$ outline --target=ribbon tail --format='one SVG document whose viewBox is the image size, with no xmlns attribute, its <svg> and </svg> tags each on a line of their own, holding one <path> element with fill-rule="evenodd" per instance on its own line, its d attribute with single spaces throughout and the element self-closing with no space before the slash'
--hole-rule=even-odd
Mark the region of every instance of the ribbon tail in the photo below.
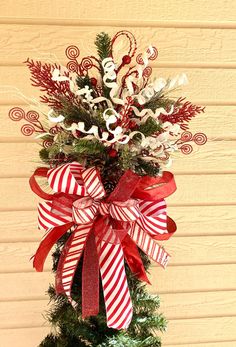
<svg viewBox="0 0 236 347">
<path fill-rule="evenodd" d="M 164 268 L 166 268 L 170 255 L 166 252 L 164 248 L 158 245 L 149 234 L 145 231 L 136 223 L 135 224 L 128 232 L 130 236 L 133 240 L 138 246 L 145 253 L 154 261 L 160 265 Z"/>
<path fill-rule="evenodd" d="M 59 261 L 57 275 L 57 282 L 56 286 L 59 292 L 64 292 L 67 296 L 70 302 L 73 303 L 71 297 L 71 290 L 75 273 L 77 268 L 77 266 L 83 252 L 87 238 L 92 227 L 93 223 L 89 223 L 85 225 L 79 225 L 74 231 L 66 243 L 64 248 L 64 252 L 62 252 L 62 260 Z"/>
<path fill-rule="evenodd" d="M 122 248 L 119 239 L 111 228 L 108 228 L 104 234 L 104 238 L 100 241 L 98 237 L 96 237 L 96 241 L 102 282 L 104 294 L 104 298 L 106 310 L 107 322 L 108 327 L 119 330 L 120 329 L 127 329 L 132 319 L 133 310 L 126 276 L 124 262 L 124 257 Z"/>
<path fill-rule="evenodd" d="M 67 243 L 71 237 L 71 235 L 65 244 L 63 248 L 58 262 L 55 279 L 55 289 L 57 294 L 64 293 L 64 290 L 62 282 L 62 272 L 63 266 L 65 259 L 67 251 L 68 248 Z"/>
<path fill-rule="evenodd" d="M 45 200 L 50 200 L 52 199 L 54 194 L 49 194 L 43 191 L 39 184 L 38 183 L 35 178 L 36 176 L 43 177 L 47 177 L 47 174 L 49 169 L 47 168 L 41 167 L 43 168 L 37 168 L 29 180 L 29 184 L 33 192 L 40 197 Z"/>
<path fill-rule="evenodd" d="M 130 269 L 135 275 L 138 279 L 147 283 L 150 284 L 150 282 L 148 278 L 141 258 L 136 245 L 129 235 L 125 235 L 127 236 L 122 240 L 122 245 L 126 261 Z"/>
<path fill-rule="evenodd" d="M 82 281 L 82 315 L 83 319 L 90 316 L 96 316 L 99 312 L 99 265 L 94 233 L 90 231 L 85 247 L 83 260 Z"/>
<path fill-rule="evenodd" d="M 74 223 L 68 223 L 61 226 L 54 227 L 53 229 L 48 229 L 50 230 L 46 233 L 39 246 L 34 257 L 33 263 L 33 267 L 37 270 L 35 271 L 41 272 L 43 271 L 43 267 L 48 254 L 53 246 L 64 234 Z"/>
</svg>

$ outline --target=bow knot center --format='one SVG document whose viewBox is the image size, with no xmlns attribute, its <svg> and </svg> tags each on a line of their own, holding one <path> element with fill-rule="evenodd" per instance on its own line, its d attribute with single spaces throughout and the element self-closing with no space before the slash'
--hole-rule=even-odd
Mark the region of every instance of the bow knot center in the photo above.
<svg viewBox="0 0 236 347">
<path fill-rule="evenodd" d="M 79 199 L 74 202 L 72 207 L 73 215 L 73 219 L 76 224 L 86 224 L 92 222 L 99 214 L 103 216 L 110 216 L 114 219 L 123 222 L 132 222 L 136 220 L 140 217 L 140 212 L 138 206 L 138 201 L 134 199 L 129 199 L 124 202 L 118 201 L 108 202 L 100 200 L 95 200 L 90 197 L 84 197 Z"/>
</svg>

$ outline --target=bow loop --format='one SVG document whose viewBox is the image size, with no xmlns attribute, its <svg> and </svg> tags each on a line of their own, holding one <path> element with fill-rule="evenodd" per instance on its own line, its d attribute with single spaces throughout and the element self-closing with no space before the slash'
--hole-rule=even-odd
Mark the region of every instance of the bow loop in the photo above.
<svg viewBox="0 0 236 347">
<path fill-rule="evenodd" d="M 130 199 L 124 202 L 122 201 L 113 201 L 110 205 L 109 212 L 112 218 L 113 218 L 119 221 L 126 222 L 133 222 L 137 220 L 140 216 L 140 213 L 138 205 L 138 201 L 134 199 Z"/>
<path fill-rule="evenodd" d="M 87 196 L 88 194 L 81 175 L 84 169 L 82 165 L 76 162 L 72 162 L 49 170 L 47 174 L 47 178 L 49 185 L 53 191 L 58 193 L 62 192 L 68 194 L 78 195 L 83 196 Z"/>
<path fill-rule="evenodd" d="M 77 224 L 84 224 L 91 223 L 95 218 L 98 214 L 99 202 L 96 201 L 89 197 L 86 197 L 79 199 L 74 202 L 72 207 L 73 215 L 73 221 Z"/>
<path fill-rule="evenodd" d="M 95 199 L 100 199 L 104 197 L 106 193 L 103 185 L 101 181 L 100 175 L 98 170 L 94 167 L 92 167 L 84 170 L 81 175 L 83 179 L 87 191 L 90 196 Z"/>
<path fill-rule="evenodd" d="M 160 200 L 154 201 L 140 201 L 139 205 L 140 209 L 141 215 L 140 219 L 138 220 L 138 224 L 152 236 L 155 236 L 159 234 L 164 234 L 168 233 L 167 226 L 167 224 L 166 203 L 164 199 Z"/>
</svg>

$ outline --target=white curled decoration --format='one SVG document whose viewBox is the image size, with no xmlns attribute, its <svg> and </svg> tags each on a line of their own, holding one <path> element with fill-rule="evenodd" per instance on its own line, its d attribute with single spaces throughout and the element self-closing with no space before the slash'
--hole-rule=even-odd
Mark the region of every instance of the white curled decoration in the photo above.
<svg viewBox="0 0 236 347">
<path fill-rule="evenodd" d="M 102 62 L 102 66 L 104 71 L 103 81 L 106 87 L 110 88 L 110 96 L 112 101 L 116 104 L 124 105 L 124 100 L 121 99 L 117 97 L 117 94 L 119 90 L 119 86 L 118 85 L 115 81 L 117 77 L 116 70 L 115 72 L 116 67 L 114 62 L 112 58 L 108 57 L 109 58 L 105 58 Z M 110 100 L 104 97 L 98 97 L 93 100 L 94 103 L 98 103 L 103 101 L 107 101 L 108 105 L 108 106 L 112 106 Z"/>
<path fill-rule="evenodd" d="M 117 82 L 116 81 L 117 76 L 116 71 L 116 67 L 114 62 L 112 58 L 108 57 L 109 58 L 105 58 L 102 62 L 102 66 L 104 71 L 103 81 L 106 86 L 111 89 L 110 92 L 110 96 L 112 101 L 116 104 L 124 105 L 125 101 L 124 100 L 117 97 L 118 92 L 119 90 L 119 86 Z M 133 83 L 134 81 L 138 81 L 142 78 L 144 69 L 145 69 L 148 64 L 149 58 L 152 54 L 153 54 L 154 50 L 152 46 L 149 46 L 149 47 L 146 51 L 142 56 L 143 64 L 137 66 L 137 78 L 132 75 L 130 75 L 126 80 L 126 84 L 128 93 L 124 93 L 127 94 L 124 96 L 130 96 L 134 94 Z M 108 99 L 104 97 L 99 97 L 93 100 L 94 103 L 98 103 L 103 101 L 107 101 L 108 103 Z"/>
<path fill-rule="evenodd" d="M 185 73 L 183 73 L 176 76 L 172 79 L 168 81 L 163 78 L 159 78 L 154 81 L 154 82 L 149 84 L 144 88 L 140 91 L 140 93 L 133 96 L 134 97 L 138 100 L 139 104 L 142 105 L 149 101 L 155 94 L 159 92 L 165 88 L 169 91 L 180 86 L 185 85 L 189 82 Z"/>
<path fill-rule="evenodd" d="M 65 117 L 62 115 L 56 116 L 58 117 L 54 117 L 51 115 L 55 112 L 54 111 L 52 108 L 48 113 L 48 118 L 50 122 L 55 123 L 59 123 L 64 121 Z"/>
<path fill-rule="evenodd" d="M 71 92 L 76 93 L 77 89 L 76 84 L 74 80 L 76 78 L 75 76 L 73 77 L 70 73 L 70 77 L 65 76 L 61 75 L 61 71 L 58 69 L 54 69 L 52 73 L 52 80 L 55 81 L 61 82 L 65 81 L 69 81 L 69 84 Z M 65 68 L 64 69 L 65 71 L 69 71 Z"/>
<path fill-rule="evenodd" d="M 140 111 L 134 106 L 131 107 L 137 117 L 141 119 L 140 120 L 136 120 L 136 123 L 139 124 L 145 123 L 148 118 L 151 117 L 157 121 L 159 116 L 162 114 L 165 115 L 169 115 L 173 113 L 174 109 L 173 105 L 172 105 L 169 112 L 168 112 L 163 108 L 158 108 L 155 110 L 155 114 L 151 109 L 144 109 Z"/>
<path fill-rule="evenodd" d="M 81 122 L 77 123 L 73 123 L 69 128 L 63 127 L 67 130 L 72 132 L 73 133 L 77 130 L 83 133 L 88 134 L 93 136 L 91 137 L 92 136 L 87 137 L 90 139 L 95 138 L 100 141 L 103 142 L 110 144 L 117 142 L 121 144 L 123 144 L 128 143 L 129 139 L 129 136 L 127 135 L 119 134 L 114 136 L 113 139 L 109 140 L 108 139 L 109 135 L 110 137 L 110 133 L 104 131 L 99 137 L 99 130 L 97 126 L 93 125 L 89 130 L 85 130 L 85 126 L 84 122 Z"/>
<path fill-rule="evenodd" d="M 74 93 L 79 96 L 84 96 L 84 97 L 83 101 L 87 103 L 92 107 L 94 106 L 94 100 L 91 94 L 92 94 L 93 90 L 88 87 L 90 86 L 86 85 L 84 88 L 80 89 L 79 89 Z"/>
<path fill-rule="evenodd" d="M 62 123 L 61 126 L 75 134 L 77 130 L 89 136 L 84 137 L 90 139 L 95 138 L 107 145 L 116 143 L 123 144 L 127 144 L 136 134 L 140 134 L 140 146 L 144 147 L 148 147 L 155 152 L 155 157 L 161 157 L 166 143 L 171 147 L 166 151 L 175 151 L 174 147 L 170 143 L 170 134 L 176 136 L 180 129 L 167 122 L 161 125 L 165 132 L 156 137 L 146 137 L 141 132 L 133 131 L 129 135 L 125 135 L 121 126 L 114 127 L 120 117 L 119 113 L 114 110 L 113 104 L 124 105 L 126 96 L 132 96 L 133 99 L 136 98 L 139 104 L 143 105 L 151 99 L 155 94 L 160 92 L 164 89 L 169 91 L 182 85 L 187 84 L 187 78 L 184 73 L 176 76 L 172 80 L 161 78 L 156 79 L 141 90 L 138 94 L 134 94 L 134 90 L 133 83 L 137 83 L 143 76 L 143 70 L 147 67 L 150 57 L 153 53 L 153 48 L 150 46 L 142 56 L 143 64 L 136 67 L 137 75 L 131 75 L 126 78 L 126 88 L 122 92 L 122 99 L 117 97 L 119 90 L 119 86 L 116 80 L 117 78 L 115 63 L 111 57 L 107 58 L 102 61 L 102 66 L 104 70 L 104 74 L 103 81 L 106 87 L 110 88 L 110 100 L 102 96 L 94 99 L 92 97 L 88 86 L 82 89 L 78 89 L 75 80 L 75 76 L 63 76 L 63 71 L 55 68 L 52 75 L 52 80 L 61 82 L 65 81 L 69 81 L 71 91 L 78 96 L 84 96 L 86 100 L 92 107 L 98 102 L 106 101 L 108 107 L 103 113 L 103 117 L 106 123 L 107 131 L 102 132 L 100 136 L 98 126 L 93 125 L 89 130 L 85 130 L 85 126 L 84 122 L 74 123 L 68 128 Z M 137 124 L 145 123 L 150 116 L 157 121 L 160 115 L 169 115 L 173 113 L 175 107 L 171 106 L 169 113 L 162 107 L 155 110 L 155 114 L 151 109 L 144 109 L 140 111 L 134 106 L 130 106 L 137 118 L 133 118 Z M 52 117 L 53 109 L 48 113 L 48 119 L 52 122 L 60 123 L 65 120 L 61 114 L 57 117 Z M 145 160 L 154 160 L 154 157 L 144 157 Z M 166 162 L 167 165 L 171 164 L 170 158 Z M 113 138 L 109 140 L 108 139 L 112 134 Z"/>
<path fill-rule="evenodd" d="M 124 100 L 121 99 L 116 97 L 119 89 L 119 85 L 115 81 L 117 77 L 116 70 L 115 72 L 116 67 L 114 62 L 112 58 L 110 57 L 106 58 L 102 61 L 102 64 L 104 71 L 103 81 L 106 86 L 111 89 L 110 94 L 110 96 L 112 100 L 115 104 L 119 104 L 124 105 Z"/>
<path fill-rule="evenodd" d="M 177 136 L 179 134 L 180 130 L 181 129 L 179 124 L 173 124 L 167 121 L 162 124 L 162 128 L 166 131 L 164 132 L 168 132 L 174 135 L 175 136 Z"/>
<path fill-rule="evenodd" d="M 107 108 L 103 113 L 103 117 L 106 122 L 106 126 L 107 130 L 115 136 L 122 134 L 123 128 L 119 126 L 115 127 L 115 129 L 110 128 L 110 125 L 115 124 L 120 117 L 120 115 L 112 108 Z"/>
<path fill-rule="evenodd" d="M 188 79 L 186 74 L 184 73 L 182 73 L 180 74 L 175 77 L 170 81 L 167 89 L 170 90 L 177 87 L 188 84 Z"/>
</svg>

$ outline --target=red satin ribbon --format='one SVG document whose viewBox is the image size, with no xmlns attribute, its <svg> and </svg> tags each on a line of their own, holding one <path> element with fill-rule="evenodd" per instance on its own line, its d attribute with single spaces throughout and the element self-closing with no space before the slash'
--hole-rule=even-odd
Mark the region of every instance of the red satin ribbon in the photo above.
<svg viewBox="0 0 236 347">
<path fill-rule="evenodd" d="M 170 195 L 175 192 L 176 188 L 176 184 L 175 183 L 173 174 L 169 172 L 163 172 L 163 173 L 162 177 L 157 177 L 143 176 L 140 181 L 133 194 L 132 193 L 132 198 L 136 198 L 144 200 L 150 200 L 148 201 L 162 199 L 169 196 Z"/>
<path fill-rule="evenodd" d="M 68 230 L 74 225 L 74 222 L 70 222 L 61 226 L 55 227 L 53 233 L 49 233 L 45 238 L 43 243 L 41 243 L 34 257 L 33 264 L 34 268 L 39 272 L 43 271 L 43 267 L 46 259 L 49 252 L 53 246 L 66 232 Z"/>
</svg>

